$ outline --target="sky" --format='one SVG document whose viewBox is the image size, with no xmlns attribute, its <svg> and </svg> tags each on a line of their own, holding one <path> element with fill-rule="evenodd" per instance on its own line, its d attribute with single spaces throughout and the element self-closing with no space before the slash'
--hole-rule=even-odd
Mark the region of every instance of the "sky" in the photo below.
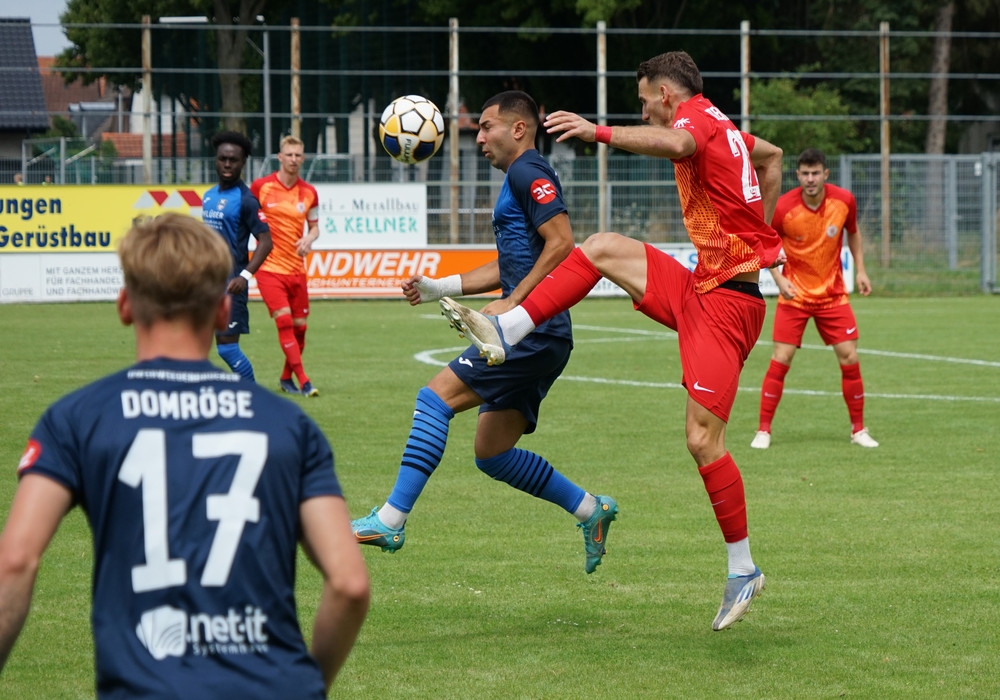
<svg viewBox="0 0 1000 700">
<path fill-rule="evenodd" d="M 58 24 L 60 14 L 65 11 L 67 0 L 0 0 L 0 17 L 17 18 L 27 17 L 31 20 L 35 45 L 36 55 L 41 56 L 55 56 L 70 45 Z"/>
</svg>

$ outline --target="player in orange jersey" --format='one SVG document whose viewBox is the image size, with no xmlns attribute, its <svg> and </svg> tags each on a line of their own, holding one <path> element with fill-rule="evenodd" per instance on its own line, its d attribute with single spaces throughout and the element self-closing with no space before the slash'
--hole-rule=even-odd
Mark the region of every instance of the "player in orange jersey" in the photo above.
<svg viewBox="0 0 1000 700">
<path fill-rule="evenodd" d="M 862 240 L 856 224 L 856 200 L 849 191 L 826 182 L 829 174 L 823 152 L 808 148 L 798 157 L 796 173 L 800 186 L 783 195 L 778 202 L 772 224 L 783 240 L 787 261 L 782 270 L 771 270 L 780 292 L 774 323 L 772 358 L 763 382 L 758 430 L 751 444 L 752 448 L 765 449 L 770 446 L 772 420 L 783 391 L 784 381 L 808 320 L 812 317 L 824 342 L 833 346 L 842 374 L 842 391 L 851 422 L 851 443 L 871 449 L 878 446 L 863 423 L 864 391 L 857 353 L 858 328 L 848 297 L 842 273 L 841 257 L 844 231 L 855 264 L 857 289 L 864 297 L 871 293 L 871 284 L 865 269 Z"/>
<path fill-rule="evenodd" d="M 309 310 L 309 300 L 304 259 L 318 235 L 318 196 L 314 187 L 299 177 L 299 171 L 304 160 L 304 144 L 299 138 L 289 135 L 282 139 L 278 156 L 279 170 L 253 182 L 251 189 L 267 216 L 274 248 L 256 275 L 260 293 L 277 327 L 279 342 L 286 359 L 280 379 L 281 391 L 313 397 L 320 395 L 304 371 L 302 360 Z M 297 387 L 293 375 L 300 381 Z"/>
<path fill-rule="evenodd" d="M 599 141 L 625 151 L 672 159 L 687 231 L 698 252 L 698 264 L 693 272 L 656 247 L 615 233 L 599 233 L 591 236 L 543 279 L 519 305 L 497 316 L 486 316 L 444 298 L 441 310 L 495 365 L 504 361 L 508 347 L 519 342 L 534 327 L 583 299 L 603 275 L 629 293 L 636 309 L 678 333 L 686 401 L 686 444 L 698 467 L 726 543 L 729 573 L 721 605 L 711 627 L 720 631 L 742 618 L 764 586 L 764 577 L 750 555 L 743 477 L 725 446 L 725 430 L 745 360 L 760 335 L 766 307 L 758 286 L 759 270 L 783 261 L 780 238 L 768 224 L 780 192 L 782 150 L 765 141 L 739 131 L 724 113 L 702 95 L 703 80 L 691 56 L 676 50 L 642 62 L 637 70 L 638 96 L 646 126 L 598 126 L 575 114 L 559 110 L 549 115 L 543 125 L 561 141 L 574 136 L 586 142 Z"/>
</svg>

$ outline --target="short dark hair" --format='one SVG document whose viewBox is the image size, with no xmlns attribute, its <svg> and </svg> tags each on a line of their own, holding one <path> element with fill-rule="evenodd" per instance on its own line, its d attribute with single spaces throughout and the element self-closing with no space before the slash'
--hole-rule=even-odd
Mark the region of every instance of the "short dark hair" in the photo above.
<svg viewBox="0 0 1000 700">
<path fill-rule="evenodd" d="M 249 158 L 252 154 L 252 144 L 248 137 L 240 132 L 232 131 L 223 131 L 216 133 L 212 140 L 212 144 L 213 150 L 217 152 L 219 147 L 223 144 L 231 144 L 239 146 L 243 152 L 244 158 Z"/>
<path fill-rule="evenodd" d="M 799 155 L 797 161 L 797 167 L 804 165 L 814 165 L 818 164 L 826 170 L 826 160 L 825 155 L 821 150 L 814 148 L 808 148 Z"/>
<path fill-rule="evenodd" d="M 482 106 L 482 111 L 496 104 L 500 113 L 513 113 L 525 120 L 530 128 L 537 129 L 539 122 L 539 110 L 537 104 L 533 98 L 525 92 L 518 90 L 511 90 L 502 92 L 488 99 Z"/>
<path fill-rule="evenodd" d="M 637 82 L 645 78 L 650 82 L 660 79 L 667 79 L 687 90 L 693 95 L 703 93 L 703 79 L 697 66 L 689 54 L 683 51 L 673 51 L 664 53 L 642 62 L 637 69 Z"/>
</svg>

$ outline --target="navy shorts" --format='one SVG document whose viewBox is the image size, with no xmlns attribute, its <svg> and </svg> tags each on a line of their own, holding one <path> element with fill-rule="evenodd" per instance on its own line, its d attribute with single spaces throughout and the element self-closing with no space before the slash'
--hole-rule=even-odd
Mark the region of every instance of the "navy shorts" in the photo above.
<svg viewBox="0 0 1000 700">
<path fill-rule="evenodd" d="M 573 345 L 570 339 L 532 333 L 514 346 L 503 364 L 491 368 L 475 346 L 471 346 L 448 365 L 458 377 L 484 400 L 479 412 L 514 409 L 522 413 L 528 422 L 526 434 L 534 432 L 537 423 L 540 404 L 555 381 L 568 363 Z"/>
<path fill-rule="evenodd" d="M 249 328 L 248 293 L 236 295 L 229 295 L 231 300 L 231 311 L 226 332 L 216 333 L 223 336 L 242 334 L 249 334 Z"/>
</svg>

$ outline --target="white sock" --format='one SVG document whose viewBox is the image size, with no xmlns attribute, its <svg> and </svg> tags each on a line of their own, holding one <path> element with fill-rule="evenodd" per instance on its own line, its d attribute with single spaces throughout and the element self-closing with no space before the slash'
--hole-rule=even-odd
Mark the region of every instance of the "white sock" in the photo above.
<svg viewBox="0 0 1000 700">
<path fill-rule="evenodd" d="M 403 512 L 386 502 L 377 512 L 377 516 L 382 523 L 388 527 L 394 529 L 400 529 L 405 524 L 408 514 Z"/>
<path fill-rule="evenodd" d="M 497 318 L 503 338 L 509 344 L 516 344 L 533 331 L 536 327 L 528 313 L 521 306 L 517 306 L 509 311 L 499 315 Z"/>
<path fill-rule="evenodd" d="M 726 542 L 728 557 L 729 575 L 743 576 L 752 574 L 755 570 L 755 565 L 751 557 L 748 537 L 733 543 Z"/>
<path fill-rule="evenodd" d="M 581 522 L 584 522 L 590 518 L 596 510 L 597 506 L 597 502 L 595 496 L 587 492 L 580 504 L 574 512 L 574 516 Z"/>
</svg>

